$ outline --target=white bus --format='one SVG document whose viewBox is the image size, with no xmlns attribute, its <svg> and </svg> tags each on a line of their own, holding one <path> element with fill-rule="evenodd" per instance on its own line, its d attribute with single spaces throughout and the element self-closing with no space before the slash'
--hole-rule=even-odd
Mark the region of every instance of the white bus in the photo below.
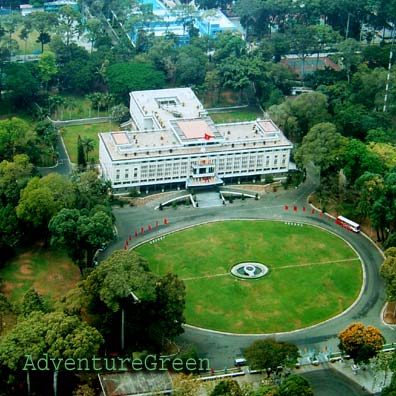
<svg viewBox="0 0 396 396">
<path fill-rule="evenodd" d="M 357 233 L 360 232 L 360 225 L 342 216 L 338 216 L 336 220 L 336 223 L 342 226 L 347 229 Z"/>
</svg>

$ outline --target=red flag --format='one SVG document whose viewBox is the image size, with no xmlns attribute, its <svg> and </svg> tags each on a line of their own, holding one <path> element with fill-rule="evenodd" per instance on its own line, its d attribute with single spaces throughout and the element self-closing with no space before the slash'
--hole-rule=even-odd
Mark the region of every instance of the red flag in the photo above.
<svg viewBox="0 0 396 396">
<path fill-rule="evenodd" d="M 303 212 L 306 212 L 306 209 L 304 205 L 303 210 Z"/>
<path fill-rule="evenodd" d="M 126 240 L 125 245 L 128 246 L 128 240 Z"/>
<path fill-rule="evenodd" d="M 132 236 L 130 234 L 129 236 L 129 240 L 132 240 Z"/>
<path fill-rule="evenodd" d="M 148 227 L 148 231 L 151 231 L 152 229 L 152 227 L 149 223 Z"/>
<path fill-rule="evenodd" d="M 295 204 L 293 208 L 294 211 L 298 211 L 298 208 Z"/>
<path fill-rule="evenodd" d="M 312 209 L 311 212 L 311 214 L 315 214 L 315 209 Z"/>
<path fill-rule="evenodd" d="M 206 140 L 210 140 L 213 136 L 207 133 L 204 134 L 204 139 Z"/>
<path fill-rule="evenodd" d="M 168 221 L 165 217 L 164 219 L 164 223 L 165 225 L 168 224 Z"/>
<path fill-rule="evenodd" d="M 288 209 L 288 205 L 285 205 L 284 208 L 287 212 Z"/>
<path fill-rule="evenodd" d="M 158 229 L 159 224 L 157 220 L 156 222 L 156 226 Z"/>
<path fill-rule="evenodd" d="M 141 233 L 144 233 L 144 227 L 141 227 Z"/>
<path fill-rule="evenodd" d="M 138 237 L 138 233 L 139 232 L 135 231 L 135 237 Z"/>
</svg>

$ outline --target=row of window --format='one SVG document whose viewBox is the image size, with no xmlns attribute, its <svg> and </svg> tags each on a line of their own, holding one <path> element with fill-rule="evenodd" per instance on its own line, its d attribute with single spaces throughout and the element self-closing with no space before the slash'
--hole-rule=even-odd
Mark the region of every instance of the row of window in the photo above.
<svg viewBox="0 0 396 396">
<path fill-rule="evenodd" d="M 140 172 L 137 164 L 132 168 L 116 169 L 115 178 L 116 181 L 123 180 L 156 180 L 165 178 L 170 179 L 186 178 L 190 175 L 194 166 L 198 164 L 201 159 L 192 159 L 189 162 L 187 158 L 176 161 L 174 159 L 165 161 L 161 160 L 149 162 L 143 162 L 140 167 Z M 223 175 L 242 172 L 254 172 L 267 170 L 271 168 L 285 168 L 289 152 L 284 152 L 271 155 L 264 153 L 250 153 L 250 155 L 231 155 L 223 156 L 217 159 L 212 159 L 214 167 L 213 171 Z"/>
</svg>

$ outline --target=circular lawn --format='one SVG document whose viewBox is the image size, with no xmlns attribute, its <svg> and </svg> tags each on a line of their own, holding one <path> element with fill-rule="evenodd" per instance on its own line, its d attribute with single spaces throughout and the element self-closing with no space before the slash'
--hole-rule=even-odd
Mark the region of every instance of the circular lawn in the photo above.
<svg viewBox="0 0 396 396">
<path fill-rule="evenodd" d="M 186 284 L 186 323 L 214 330 L 236 333 L 269 333 L 290 331 L 316 324 L 332 317 L 348 308 L 358 297 L 362 284 L 363 274 L 362 265 L 355 251 L 341 239 L 335 235 L 319 228 L 307 225 L 300 226 L 268 221 L 224 221 L 201 225 L 170 234 L 160 241 L 141 245 L 135 250 L 147 259 L 152 271 L 161 275 L 171 272 L 176 273 Z M 238 279 L 229 272 L 236 263 L 255 262 L 264 264 L 269 270 L 265 277 L 258 279 Z"/>
</svg>

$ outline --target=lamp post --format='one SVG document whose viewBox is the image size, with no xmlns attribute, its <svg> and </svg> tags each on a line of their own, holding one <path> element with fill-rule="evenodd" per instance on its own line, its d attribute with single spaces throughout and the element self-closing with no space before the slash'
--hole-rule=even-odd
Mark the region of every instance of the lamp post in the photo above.
<svg viewBox="0 0 396 396">
<path fill-rule="evenodd" d="M 384 101 L 383 112 L 387 112 L 388 99 L 389 87 L 391 75 L 392 61 L 393 55 L 393 51 L 395 35 L 395 27 L 396 26 L 392 25 L 392 39 L 390 51 L 389 60 L 388 70 L 386 83 Z"/>
</svg>

